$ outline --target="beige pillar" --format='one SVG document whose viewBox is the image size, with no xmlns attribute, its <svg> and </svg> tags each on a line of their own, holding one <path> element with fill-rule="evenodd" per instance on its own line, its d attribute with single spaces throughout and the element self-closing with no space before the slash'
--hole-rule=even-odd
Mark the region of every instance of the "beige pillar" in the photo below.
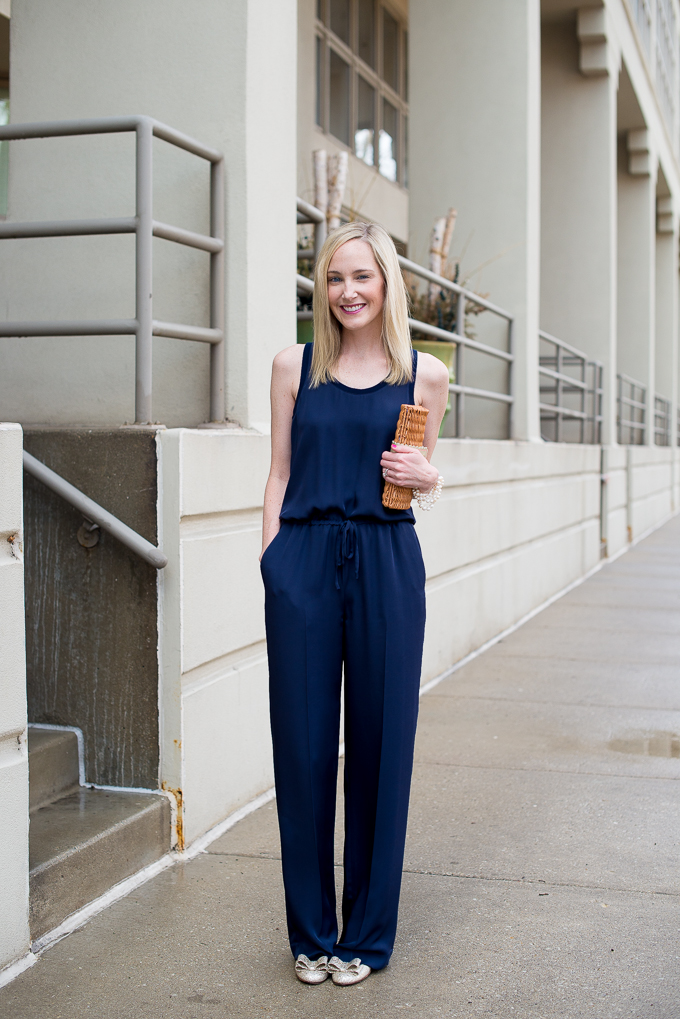
<svg viewBox="0 0 680 1019">
<path fill-rule="evenodd" d="M 655 317 L 656 303 L 655 280 L 656 230 L 656 158 L 650 147 L 648 132 L 643 129 L 629 132 L 619 140 L 618 157 L 618 370 L 641 383 L 647 390 L 645 445 L 654 444 L 655 344 Z"/>
<path fill-rule="evenodd" d="M 548 22 L 543 25 L 542 45 L 541 320 L 542 328 L 604 363 L 603 443 L 616 442 L 616 100 L 618 59 L 612 41 L 608 41 L 605 25 L 580 18 L 578 22 Z"/>
<path fill-rule="evenodd" d="M 677 416 L 678 394 L 677 389 L 678 357 L 678 217 L 671 196 L 657 197 L 656 268 L 656 308 L 655 377 L 656 393 L 671 401 L 670 446 L 677 446 Z"/>
<path fill-rule="evenodd" d="M 463 272 L 486 265 L 472 276 L 470 285 L 515 315 L 515 389 L 514 436 L 525 439 L 539 439 L 537 352 L 539 265 L 539 231 L 540 29 L 538 0 L 488 0 L 484 4 L 455 0 L 419 0 L 410 6 L 410 143 L 409 159 L 410 225 L 409 253 L 418 262 L 426 260 L 429 234 L 434 220 L 453 205 L 459 212 L 453 249 L 457 254 L 466 245 Z M 466 411 L 471 420 L 470 434 L 484 434 L 485 421 L 501 426 L 499 407 L 468 399 Z M 479 361 L 479 379 L 495 370 Z M 492 320 L 480 316 L 480 329 L 493 329 Z"/>
</svg>

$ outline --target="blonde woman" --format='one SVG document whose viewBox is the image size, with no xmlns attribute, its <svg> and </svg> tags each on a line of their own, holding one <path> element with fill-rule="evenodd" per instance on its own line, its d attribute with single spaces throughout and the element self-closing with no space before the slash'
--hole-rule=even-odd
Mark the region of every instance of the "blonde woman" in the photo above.
<svg viewBox="0 0 680 1019">
<path fill-rule="evenodd" d="M 321 984 L 330 973 L 335 984 L 355 984 L 389 963 L 395 938 L 416 724 L 425 616 L 425 573 L 412 511 L 386 509 L 382 504 L 383 479 L 425 493 L 442 484 L 430 460 L 448 398 L 448 372 L 439 359 L 412 351 L 408 325 L 407 297 L 394 246 L 388 234 L 376 224 L 351 223 L 331 233 L 320 254 L 315 272 L 314 343 L 287 348 L 275 357 L 272 379 L 272 463 L 265 496 L 261 566 L 265 589 L 271 713 L 277 798 L 289 938 L 299 980 Z M 345 832 L 342 931 L 338 938 L 333 855 L 342 668 L 345 684 Z M 402 403 L 428 407 L 425 445 L 430 453 L 391 444 Z"/>
</svg>

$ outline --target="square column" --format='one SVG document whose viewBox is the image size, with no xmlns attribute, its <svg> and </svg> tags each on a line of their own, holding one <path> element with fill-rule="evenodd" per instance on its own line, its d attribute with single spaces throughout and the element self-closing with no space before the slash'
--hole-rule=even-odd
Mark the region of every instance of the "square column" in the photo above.
<svg viewBox="0 0 680 1019">
<path fill-rule="evenodd" d="M 541 328 L 604 363 L 603 443 L 616 442 L 616 219 L 616 135 L 618 60 L 601 17 L 596 24 L 582 17 L 573 21 L 546 22 L 543 26 L 542 45 L 541 316 Z"/>
<path fill-rule="evenodd" d="M 467 284 L 515 315 L 514 438 L 539 440 L 538 380 L 540 49 L 539 0 L 488 0 L 484 4 L 455 0 L 421 0 L 410 7 L 410 125 L 409 158 L 410 216 L 409 254 L 416 261 L 426 264 L 430 233 L 435 219 L 454 206 L 459 211 L 453 250 L 466 249 L 462 273 L 484 265 Z"/>
<path fill-rule="evenodd" d="M 646 426 L 644 436 L 644 445 L 654 445 L 655 343 L 656 294 L 655 289 L 656 234 L 656 158 L 651 150 L 647 129 L 630 131 L 619 139 L 618 160 L 618 370 L 641 383 L 647 390 Z"/>
<path fill-rule="evenodd" d="M 671 402 L 670 427 L 670 446 L 677 446 L 678 365 L 678 216 L 671 196 L 657 197 L 656 270 L 656 307 L 655 370 L 656 390 L 658 394 Z"/>
</svg>

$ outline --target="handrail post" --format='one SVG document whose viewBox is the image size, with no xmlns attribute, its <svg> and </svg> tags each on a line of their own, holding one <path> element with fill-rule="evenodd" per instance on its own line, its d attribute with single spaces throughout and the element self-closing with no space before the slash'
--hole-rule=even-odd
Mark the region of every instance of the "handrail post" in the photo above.
<svg viewBox="0 0 680 1019">
<path fill-rule="evenodd" d="M 456 397 L 456 438 L 464 438 L 465 424 L 465 396 L 464 392 L 457 392 Z M 461 386 L 465 386 L 465 344 L 458 342 L 456 349 L 456 383 Z M 459 293 L 456 305 L 456 331 L 461 336 L 465 336 L 465 297 L 464 293 Z"/>
<path fill-rule="evenodd" d="M 583 383 L 583 387 L 581 391 L 581 411 L 583 415 L 580 424 L 580 443 L 584 444 L 586 440 L 586 427 L 587 405 L 586 393 L 587 383 L 587 364 L 585 356 L 581 359 L 581 380 Z"/>
<path fill-rule="evenodd" d="M 210 361 L 210 422 L 222 424 L 225 420 L 225 253 L 223 245 L 222 250 L 211 254 L 210 273 L 210 313 L 211 327 L 222 331 L 222 338 L 219 343 L 211 344 Z M 225 242 L 225 178 L 224 159 L 211 163 L 210 194 L 211 235 Z"/>
<path fill-rule="evenodd" d="M 152 324 L 153 319 L 152 302 L 153 275 L 152 268 L 153 223 L 152 206 L 152 189 L 153 185 L 152 164 L 153 124 L 149 118 L 140 118 L 136 130 L 136 213 L 137 219 L 136 242 L 136 310 L 137 330 L 136 341 L 135 418 L 137 424 L 152 424 L 152 355 L 153 351 Z"/>
<path fill-rule="evenodd" d="M 508 364 L 508 393 L 511 398 L 511 402 L 508 406 L 508 439 L 515 439 L 515 421 L 516 417 L 515 408 L 515 383 L 516 373 L 514 359 L 514 319 L 509 319 L 507 329 L 507 340 L 508 352 L 513 358 Z"/>
<path fill-rule="evenodd" d="M 623 445 L 622 404 L 622 398 L 623 392 L 622 388 L 623 384 L 620 373 L 617 377 L 617 440 L 619 445 Z"/>
<path fill-rule="evenodd" d="M 556 406 L 562 409 L 562 380 L 559 376 L 555 381 L 555 392 Z M 556 345 L 555 356 L 556 372 L 561 376 L 563 370 L 562 359 L 562 349 L 560 345 Z M 557 412 L 555 426 L 555 442 L 561 442 L 562 420 L 562 415 Z"/>
<path fill-rule="evenodd" d="M 321 249 L 326 239 L 327 233 L 327 222 L 324 216 L 323 222 L 317 222 L 314 226 L 314 259 L 315 265 L 318 260 Z"/>
</svg>

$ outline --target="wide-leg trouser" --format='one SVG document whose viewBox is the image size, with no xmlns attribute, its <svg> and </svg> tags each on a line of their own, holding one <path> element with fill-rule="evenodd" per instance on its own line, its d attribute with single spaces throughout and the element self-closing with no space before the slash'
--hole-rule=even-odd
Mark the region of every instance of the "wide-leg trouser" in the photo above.
<svg viewBox="0 0 680 1019">
<path fill-rule="evenodd" d="M 392 953 L 396 930 L 414 746 L 425 619 L 425 573 L 419 543 L 412 523 L 387 524 L 321 521 L 303 524 L 284 523 L 262 558 L 270 680 L 271 724 L 289 939 L 294 957 L 302 953 L 313 959 L 334 953 L 346 962 L 358 956 L 375 970 L 386 966 Z M 338 940 L 333 859 L 341 684 L 343 665 L 345 685 L 345 824 L 343 930 Z"/>
</svg>

